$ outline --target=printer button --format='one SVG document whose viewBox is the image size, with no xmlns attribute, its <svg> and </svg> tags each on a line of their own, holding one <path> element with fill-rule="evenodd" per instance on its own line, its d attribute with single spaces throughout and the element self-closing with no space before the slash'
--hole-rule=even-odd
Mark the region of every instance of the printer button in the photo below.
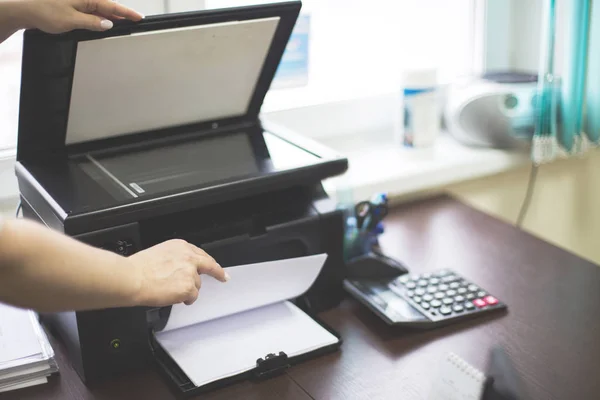
<svg viewBox="0 0 600 400">
<path fill-rule="evenodd" d="M 115 242 L 110 246 L 111 250 L 118 254 L 123 256 L 127 256 L 131 254 L 133 245 L 130 241 L 126 240 L 119 240 Z"/>
<path fill-rule="evenodd" d="M 115 351 L 116 351 L 120 350 L 121 346 L 121 343 L 119 339 L 113 339 L 110 343 L 110 347 Z"/>
</svg>

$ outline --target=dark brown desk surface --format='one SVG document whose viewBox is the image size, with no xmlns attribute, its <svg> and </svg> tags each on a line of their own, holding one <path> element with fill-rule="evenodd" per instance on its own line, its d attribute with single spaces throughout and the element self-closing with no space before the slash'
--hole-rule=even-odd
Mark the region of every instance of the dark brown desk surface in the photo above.
<svg viewBox="0 0 600 400">
<path fill-rule="evenodd" d="M 600 268 L 592 264 L 447 197 L 442 197 L 405 206 L 390 214 L 382 244 L 385 250 L 407 264 L 412 272 L 429 271 L 444 267 L 454 268 L 505 301 L 510 309 L 508 314 L 426 332 L 414 332 L 389 328 L 353 300 L 347 298 L 340 307 L 322 314 L 322 318 L 340 333 L 345 341 L 341 351 L 294 367 L 285 375 L 261 384 L 244 383 L 201 397 L 211 399 L 426 399 L 441 359 L 452 350 L 480 369 L 484 369 L 488 350 L 496 344 L 503 345 L 510 354 L 525 381 L 531 399 L 600 399 Z M 148 371 L 110 382 L 91 392 L 84 387 L 68 364 L 60 347 L 55 344 L 62 373 L 45 385 L 1 395 L 0 400 L 15 399 L 169 399 L 173 397 L 155 373 Z"/>
</svg>

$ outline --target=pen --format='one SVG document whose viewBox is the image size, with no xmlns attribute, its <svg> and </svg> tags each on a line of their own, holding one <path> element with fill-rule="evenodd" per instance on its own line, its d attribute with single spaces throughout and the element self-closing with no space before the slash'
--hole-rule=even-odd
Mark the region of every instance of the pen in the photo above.
<svg viewBox="0 0 600 400">
<path fill-rule="evenodd" d="M 371 224 L 371 214 L 370 214 L 366 216 L 365 220 L 364 220 L 361 228 L 359 229 L 363 232 L 369 231 L 370 230 L 369 227 Z"/>
<path fill-rule="evenodd" d="M 363 202 L 358 203 L 355 208 L 356 217 L 357 219 L 357 226 L 359 230 L 362 230 L 363 226 L 365 226 L 365 220 L 367 219 L 371 212 L 371 207 L 372 209 L 371 203 L 367 201 L 363 201 Z"/>
<path fill-rule="evenodd" d="M 386 217 L 388 212 L 388 208 L 386 204 L 382 204 L 376 206 L 371 209 L 369 224 L 366 229 L 370 230 L 374 230 L 378 224 L 382 222 L 385 217 Z"/>
</svg>

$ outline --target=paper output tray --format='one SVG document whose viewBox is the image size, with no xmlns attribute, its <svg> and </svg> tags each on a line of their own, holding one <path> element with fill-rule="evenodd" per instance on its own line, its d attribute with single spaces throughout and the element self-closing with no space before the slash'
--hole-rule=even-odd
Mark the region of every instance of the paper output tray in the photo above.
<svg viewBox="0 0 600 400">
<path fill-rule="evenodd" d="M 261 381 L 282 374 L 289 368 L 293 366 L 317 357 L 337 351 L 342 344 L 343 340 L 339 334 L 317 317 L 306 311 L 302 310 L 311 318 L 339 340 L 335 343 L 297 356 L 289 357 L 284 353 L 278 351 L 271 354 L 256 354 L 257 365 L 254 369 L 201 386 L 195 386 L 191 380 L 177 364 L 157 342 L 152 331 L 150 333 L 150 346 L 153 358 L 160 373 L 173 391 L 182 397 L 192 397 L 229 386 L 246 380 Z M 227 354 L 225 348 L 222 354 Z"/>
</svg>

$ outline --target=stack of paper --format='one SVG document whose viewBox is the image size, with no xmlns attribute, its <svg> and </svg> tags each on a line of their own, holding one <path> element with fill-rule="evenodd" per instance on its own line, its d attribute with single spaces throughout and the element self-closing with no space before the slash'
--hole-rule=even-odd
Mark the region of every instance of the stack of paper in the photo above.
<svg viewBox="0 0 600 400">
<path fill-rule="evenodd" d="M 0 392 L 14 390 L 47 382 L 47 377 L 58 371 L 54 358 L 54 353 L 46 335 L 38 321 L 37 316 L 34 312 L 0 304 Z"/>
</svg>

